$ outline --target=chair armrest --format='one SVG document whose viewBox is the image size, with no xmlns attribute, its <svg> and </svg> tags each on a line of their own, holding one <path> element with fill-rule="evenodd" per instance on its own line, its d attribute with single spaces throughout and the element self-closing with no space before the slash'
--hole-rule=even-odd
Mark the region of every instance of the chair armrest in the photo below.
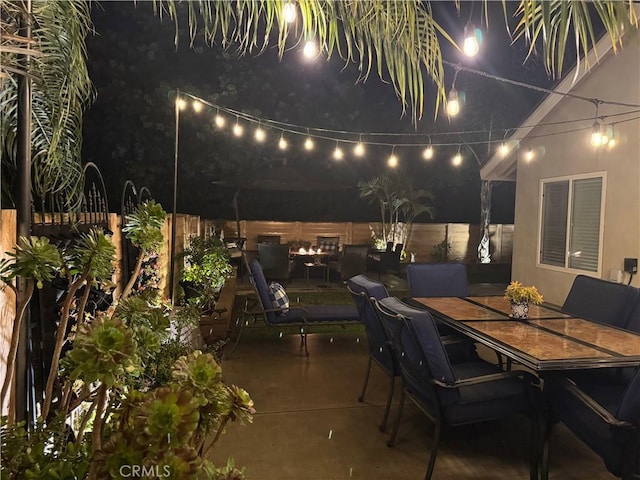
<svg viewBox="0 0 640 480">
<path fill-rule="evenodd" d="M 519 378 L 528 379 L 533 384 L 539 383 L 539 380 L 535 376 L 528 372 L 519 370 L 512 370 L 508 371 L 493 374 L 489 374 L 455 381 L 454 383 L 445 383 L 435 379 L 432 380 L 436 385 L 445 388 L 456 388 L 486 383 L 508 378 Z"/>
<path fill-rule="evenodd" d="M 601 405 L 577 386 L 572 380 L 566 378 L 559 382 L 564 389 L 579 400 L 588 408 L 608 424 L 620 428 L 636 428 L 638 427 L 630 422 L 619 420 Z"/>
</svg>

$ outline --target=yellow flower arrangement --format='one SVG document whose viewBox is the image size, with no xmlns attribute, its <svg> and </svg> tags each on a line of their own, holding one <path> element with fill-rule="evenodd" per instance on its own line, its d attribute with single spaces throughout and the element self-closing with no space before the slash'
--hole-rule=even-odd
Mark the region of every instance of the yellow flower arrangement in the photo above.
<svg viewBox="0 0 640 480">
<path fill-rule="evenodd" d="M 535 286 L 526 287 L 521 283 L 517 281 L 512 281 L 506 289 L 504 297 L 512 303 L 518 303 L 527 302 L 531 304 L 539 304 L 543 302 L 543 296 L 540 294 Z"/>
</svg>

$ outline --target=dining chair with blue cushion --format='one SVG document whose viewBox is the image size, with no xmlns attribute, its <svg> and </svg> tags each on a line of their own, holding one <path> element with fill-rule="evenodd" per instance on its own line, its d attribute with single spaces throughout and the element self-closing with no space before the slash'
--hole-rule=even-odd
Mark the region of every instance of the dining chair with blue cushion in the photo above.
<svg viewBox="0 0 640 480">
<path fill-rule="evenodd" d="M 358 310 L 353 304 L 303 305 L 293 304 L 282 298 L 286 296 L 286 291 L 280 286 L 267 283 L 260 262 L 253 260 L 249 264 L 250 280 L 256 293 L 256 302 L 252 305 L 246 303 L 242 314 L 243 320 L 240 324 L 241 330 L 246 323 L 245 317 L 262 318 L 267 326 L 298 326 L 301 337 L 301 346 L 308 357 L 307 336 L 308 328 L 317 325 L 342 325 L 360 323 L 360 316 Z M 237 336 L 236 345 L 239 340 L 242 329 Z"/>
<path fill-rule="evenodd" d="M 393 445 L 396 438 L 405 397 L 409 398 L 435 425 L 433 444 L 425 478 L 430 480 L 434 470 L 442 427 L 473 424 L 505 418 L 517 414 L 525 414 L 532 417 L 530 471 L 531 479 L 537 478 L 539 452 L 537 439 L 540 420 L 540 390 L 533 384 L 538 380 L 526 371 L 502 371 L 494 365 L 479 359 L 458 363 L 451 362 L 432 316 L 426 311 L 413 308 L 392 296 L 373 302 L 387 334 L 391 336 L 394 355 L 400 367 L 403 386 L 402 394 L 389 445 Z"/>
<path fill-rule="evenodd" d="M 465 265 L 461 263 L 452 262 L 450 263 L 410 263 L 406 269 L 406 275 L 409 291 L 411 297 L 465 297 L 469 295 L 469 291 L 467 273 Z"/>
<path fill-rule="evenodd" d="M 603 460 L 607 471 L 624 480 L 640 479 L 640 370 L 636 370 L 630 382 L 625 385 L 608 383 L 580 386 L 562 375 L 545 377 L 545 396 L 551 412 L 545 435 L 544 452 L 542 466 L 542 479 L 546 480 L 548 475 L 550 435 L 554 421 L 560 421 Z"/>
<path fill-rule="evenodd" d="M 374 298 L 378 300 L 388 297 L 388 292 L 383 283 L 371 279 L 365 275 L 361 274 L 352 277 L 347 282 L 347 287 L 351 294 L 358 310 L 367 335 L 369 350 L 368 364 L 362 389 L 358 399 L 361 403 L 364 399 L 373 362 L 378 365 L 389 378 L 389 389 L 382 422 L 380 426 L 380 431 L 385 431 L 393 397 L 396 377 L 400 374 L 398 365 L 390 348 L 388 340 L 380 321 L 369 298 Z"/>
</svg>

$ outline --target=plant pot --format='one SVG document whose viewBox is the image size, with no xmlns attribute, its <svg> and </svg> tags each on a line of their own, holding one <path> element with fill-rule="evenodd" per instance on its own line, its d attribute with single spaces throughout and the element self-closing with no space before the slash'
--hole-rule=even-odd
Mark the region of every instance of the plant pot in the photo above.
<svg viewBox="0 0 640 480">
<path fill-rule="evenodd" d="M 511 317 L 515 319 L 528 319 L 529 304 L 528 302 L 511 302 Z"/>
</svg>

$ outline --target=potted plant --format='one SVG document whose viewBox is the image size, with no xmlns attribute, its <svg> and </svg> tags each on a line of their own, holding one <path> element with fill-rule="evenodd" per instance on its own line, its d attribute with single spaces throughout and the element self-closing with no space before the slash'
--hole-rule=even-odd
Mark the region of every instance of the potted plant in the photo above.
<svg viewBox="0 0 640 480">
<path fill-rule="evenodd" d="M 202 237 L 198 236 L 190 236 L 189 244 L 184 251 L 185 266 L 181 276 L 181 281 L 188 303 L 199 307 L 203 314 L 209 314 L 214 311 L 217 297 L 225 282 L 233 271 L 226 248 L 220 238 L 215 236 Z"/>
<path fill-rule="evenodd" d="M 505 291 L 505 298 L 511 303 L 511 317 L 518 319 L 526 319 L 528 316 L 529 305 L 532 304 L 536 305 L 543 302 L 543 296 L 540 294 L 535 286 L 525 286 L 521 283 L 517 281 L 512 281 L 507 287 Z"/>
</svg>

